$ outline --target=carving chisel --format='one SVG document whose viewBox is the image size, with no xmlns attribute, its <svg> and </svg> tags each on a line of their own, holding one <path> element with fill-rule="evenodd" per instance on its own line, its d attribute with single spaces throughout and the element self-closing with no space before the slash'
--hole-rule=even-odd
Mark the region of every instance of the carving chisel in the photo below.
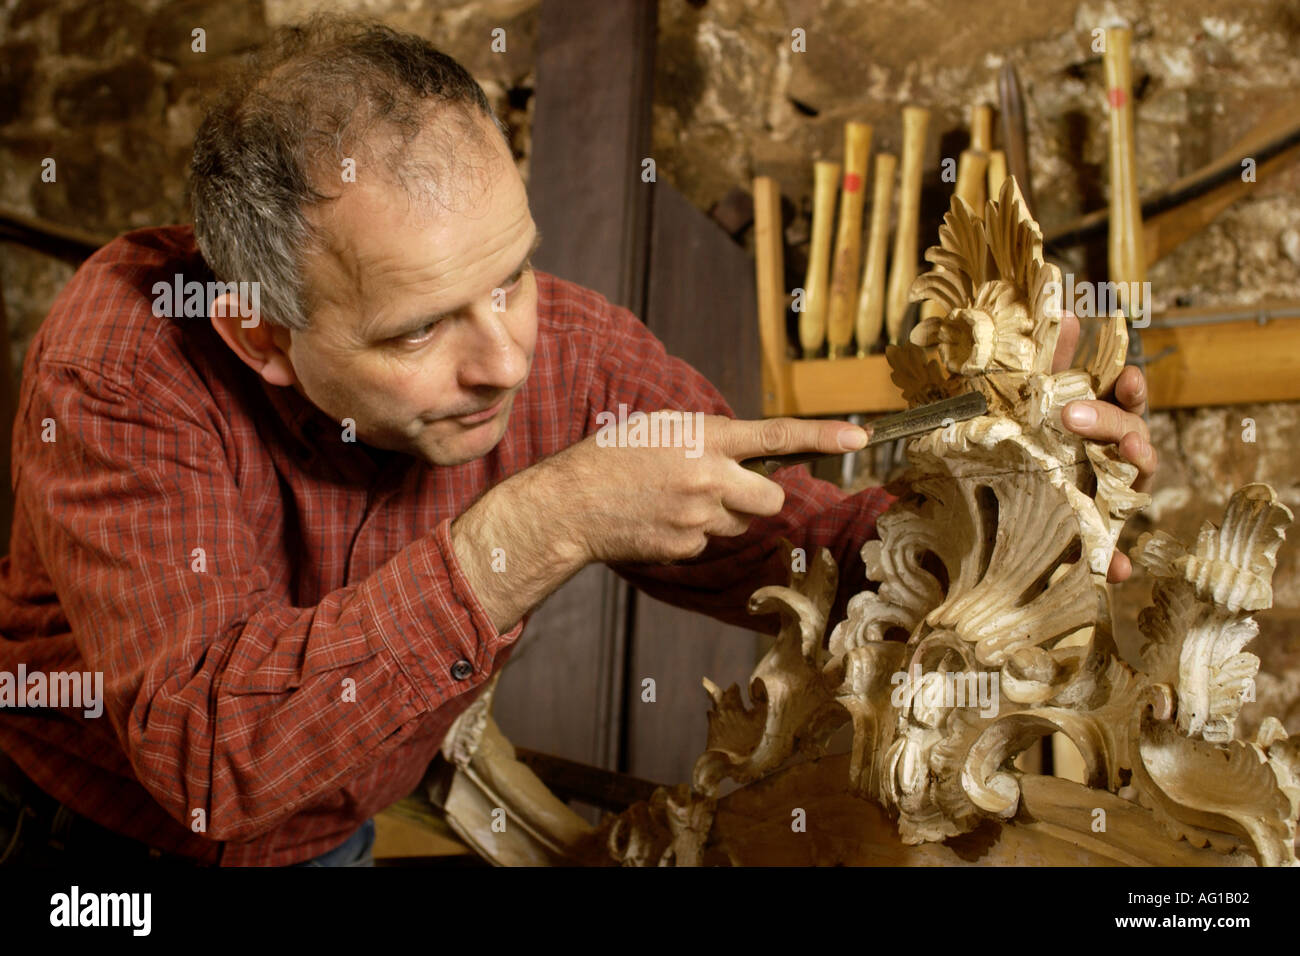
<svg viewBox="0 0 1300 956">
<path fill-rule="evenodd" d="M 973 151 L 987 153 L 992 152 L 992 107 L 982 104 L 972 105 L 971 114 L 971 123 L 969 148 Z"/>
<path fill-rule="evenodd" d="M 1118 285 L 1122 309 L 1130 320 L 1128 362 L 1139 365 L 1144 364 L 1140 329 L 1149 323 L 1149 305 L 1143 294 L 1146 272 L 1141 212 L 1137 186 L 1130 54 L 1131 32 L 1127 27 L 1108 27 L 1105 31 L 1104 71 L 1109 112 L 1110 217 L 1109 221 L 1108 262 L 1109 279 Z M 1091 330 L 1081 324 L 1080 339 Z"/>
<path fill-rule="evenodd" d="M 875 158 L 874 187 L 866 256 L 858 302 L 855 327 L 858 357 L 864 357 L 873 350 L 879 338 L 884 319 L 887 245 L 889 227 L 890 205 L 897 159 L 892 154 L 880 153 Z"/>
<path fill-rule="evenodd" d="M 833 220 L 835 213 L 835 203 L 841 168 L 840 164 L 828 161 L 817 161 L 814 166 L 814 190 L 810 248 L 804 294 L 803 312 L 799 320 L 799 335 L 804 359 L 815 358 L 824 344 L 826 333 L 826 321 L 829 293 L 828 289 Z"/>
<path fill-rule="evenodd" d="M 897 223 L 886 296 L 885 321 L 889 344 L 897 344 L 904 339 L 902 328 L 908 305 L 908 294 L 917 270 L 917 245 L 923 157 L 930 111 L 920 107 L 905 107 L 902 112 L 902 145 Z"/>
<path fill-rule="evenodd" d="M 862 219 L 865 184 L 872 132 L 870 124 L 849 121 L 845 128 L 844 165 L 837 238 L 832 263 L 829 302 L 827 310 L 826 337 L 829 359 L 848 355 L 854 329 L 854 306 L 858 291 L 862 230 Z"/>
<path fill-rule="evenodd" d="M 1003 147 L 1006 154 L 1008 173 L 1016 178 L 1027 210 L 1032 216 L 1034 210 L 1033 193 L 1029 168 L 1026 109 L 1022 87 L 1015 66 L 1009 60 L 1003 64 L 998 83 Z"/>
<path fill-rule="evenodd" d="M 989 153 L 968 149 L 962 151 L 959 156 L 957 178 L 954 194 L 961 197 L 968 205 L 977 220 L 982 219 L 984 214 L 987 169 L 989 162 Z M 944 312 L 940 306 L 936 315 L 943 316 Z"/>
<path fill-rule="evenodd" d="M 882 417 L 865 426 L 870 432 L 867 447 L 911 437 L 985 414 L 987 410 L 986 398 L 980 392 L 971 392 L 902 412 Z M 826 458 L 839 457 L 844 453 L 819 453 L 813 452 L 771 456 L 760 456 L 742 460 L 741 466 L 769 477 L 780 468 Z"/>
<path fill-rule="evenodd" d="M 992 200 L 996 200 L 999 196 L 1002 185 L 1007 176 L 1006 160 L 1004 150 L 993 150 L 989 155 L 987 173 L 987 197 Z"/>
</svg>

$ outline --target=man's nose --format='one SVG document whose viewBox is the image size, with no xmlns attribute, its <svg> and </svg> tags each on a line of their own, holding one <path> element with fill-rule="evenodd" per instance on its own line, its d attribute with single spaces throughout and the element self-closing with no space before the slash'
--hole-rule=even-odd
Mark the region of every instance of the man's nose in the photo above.
<svg viewBox="0 0 1300 956">
<path fill-rule="evenodd" d="M 464 387 L 488 387 L 504 389 L 513 388 L 521 383 L 527 372 L 527 355 L 511 334 L 510 314 L 486 308 L 475 313 L 466 330 L 463 355 L 459 368 L 459 378 Z"/>
</svg>

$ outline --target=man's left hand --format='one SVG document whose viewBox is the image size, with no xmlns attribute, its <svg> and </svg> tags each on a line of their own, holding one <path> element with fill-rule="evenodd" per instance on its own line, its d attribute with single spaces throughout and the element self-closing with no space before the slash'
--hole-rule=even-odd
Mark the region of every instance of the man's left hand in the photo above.
<svg viewBox="0 0 1300 956">
<path fill-rule="evenodd" d="M 1142 416 L 1146 409 L 1147 390 L 1144 375 L 1137 366 L 1126 366 L 1116 380 L 1110 396 L 1090 401 L 1074 401 L 1067 404 L 1062 413 L 1063 426 L 1072 433 L 1098 442 L 1115 443 L 1122 458 L 1136 466 L 1139 472 L 1132 487 L 1142 493 L 1150 487 L 1157 464 L 1157 455 L 1150 442 L 1149 430 Z M 1079 319 L 1067 312 L 1063 318 L 1053 362 L 1053 374 L 1069 367 L 1080 332 Z M 1108 571 L 1108 582 L 1120 582 L 1128 579 L 1133 570 L 1128 557 L 1116 549 Z"/>
</svg>

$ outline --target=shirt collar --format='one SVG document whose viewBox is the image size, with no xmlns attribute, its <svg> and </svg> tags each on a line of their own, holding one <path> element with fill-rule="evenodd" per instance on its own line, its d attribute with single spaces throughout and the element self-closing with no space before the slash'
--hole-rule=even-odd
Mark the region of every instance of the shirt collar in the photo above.
<svg viewBox="0 0 1300 956">
<path fill-rule="evenodd" d="M 291 386 L 273 386 L 259 375 L 258 382 L 287 434 L 291 455 L 307 469 L 316 466 L 331 467 L 349 479 L 369 483 L 381 473 L 394 469 L 404 470 L 416 460 L 407 454 L 373 448 L 361 441 L 345 442 L 341 440 L 343 425 L 333 420 Z"/>
<path fill-rule="evenodd" d="M 292 386 L 273 386 L 258 374 L 258 381 L 265 395 L 292 438 L 300 445 L 312 451 L 318 450 L 322 424 L 327 420 L 323 412 L 297 392 Z"/>
</svg>

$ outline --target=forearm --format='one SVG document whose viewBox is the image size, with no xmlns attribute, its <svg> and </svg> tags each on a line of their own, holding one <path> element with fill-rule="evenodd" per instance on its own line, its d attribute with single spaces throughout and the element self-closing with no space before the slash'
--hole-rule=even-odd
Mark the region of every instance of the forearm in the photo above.
<svg viewBox="0 0 1300 956">
<path fill-rule="evenodd" d="M 577 489 L 567 486 L 562 467 L 550 458 L 493 487 L 451 525 L 451 537 L 457 560 L 476 595 L 499 632 L 507 631 L 591 560 L 580 530 L 567 515 Z"/>
</svg>

